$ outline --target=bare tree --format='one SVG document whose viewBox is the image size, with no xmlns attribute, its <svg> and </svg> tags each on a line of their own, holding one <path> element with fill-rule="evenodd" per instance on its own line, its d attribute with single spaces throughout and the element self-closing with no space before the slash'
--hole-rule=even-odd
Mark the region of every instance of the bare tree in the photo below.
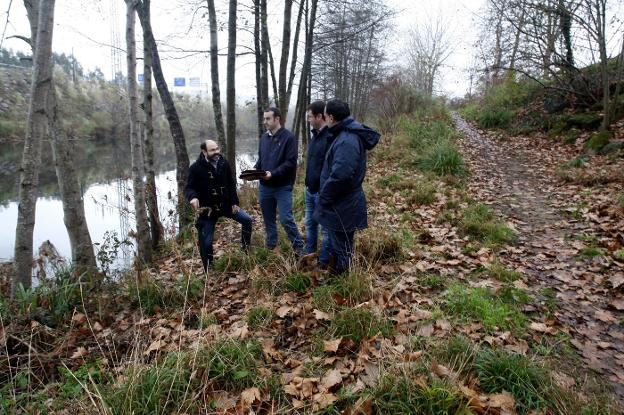
<svg viewBox="0 0 624 415">
<path fill-rule="evenodd" d="M 138 106 L 136 64 L 136 50 L 135 29 L 137 0 L 126 0 L 127 9 L 126 18 L 127 87 L 129 106 L 130 134 L 130 143 L 132 166 L 132 176 L 136 225 L 137 257 L 140 263 L 151 263 L 151 247 L 149 227 L 147 217 L 145 193 L 145 184 L 143 180 L 144 173 L 143 152 L 140 137 L 140 125 L 138 117 Z"/>
<path fill-rule="evenodd" d="M 144 47 L 143 96 L 144 128 L 144 151 L 146 175 L 146 198 L 147 202 L 152 246 L 153 250 L 157 248 L 163 235 L 163 229 L 159 214 L 156 189 L 154 159 L 154 152 L 153 141 L 154 137 L 152 96 L 152 55 L 149 46 L 149 42 L 145 40 L 145 33 L 144 35 L 143 49 Z M 143 5 L 147 10 L 146 18 L 150 20 L 150 0 L 143 0 Z"/>
<path fill-rule="evenodd" d="M 189 223 L 188 213 L 188 204 L 185 198 L 185 194 L 184 190 L 186 185 L 189 169 L 189 160 L 184 133 L 175 105 L 170 93 L 162 71 L 158 49 L 153 33 L 149 18 L 148 19 L 149 9 L 145 8 L 143 2 L 139 1 L 137 6 L 137 10 L 144 35 L 144 39 L 148 43 L 152 58 L 152 68 L 157 87 L 165 112 L 172 136 L 175 149 L 176 159 L 177 205 L 179 220 L 179 231 L 183 230 Z"/>
<path fill-rule="evenodd" d="M 429 19 L 415 28 L 411 29 L 407 51 L 409 58 L 409 72 L 411 75 L 412 82 L 417 89 L 429 96 L 433 95 L 435 83 L 439 75 L 439 70 L 451 54 L 453 50 L 449 30 L 451 25 L 440 17 L 434 20 Z"/>
<path fill-rule="evenodd" d="M 227 134 L 226 157 L 236 177 L 236 151 L 235 147 L 236 125 L 236 94 L 235 85 L 236 41 L 236 34 L 237 28 L 236 24 L 237 12 L 237 0 L 229 0 L 228 34 L 227 76 L 226 96 L 227 114 Z"/>
<path fill-rule="evenodd" d="M 219 81 L 218 52 L 218 34 L 217 21 L 214 0 L 207 0 L 207 4 L 209 20 L 210 42 L 210 60 L 211 80 L 212 84 L 211 87 L 214 119 L 217 132 L 217 136 L 219 144 L 224 151 L 227 148 L 225 131 L 222 112 Z"/>
<path fill-rule="evenodd" d="M 26 135 L 20 171 L 18 203 L 18 215 L 16 229 L 15 252 L 15 276 L 12 282 L 12 294 L 14 294 L 18 283 L 27 289 L 31 286 L 33 250 L 33 234 L 35 222 L 35 215 L 42 141 L 46 133 L 49 107 L 47 101 L 52 85 L 52 71 L 51 50 L 54 22 L 54 0 L 40 0 L 38 6 L 37 21 L 35 42 L 31 88 Z M 29 0 L 27 6 L 35 7 Z"/>
</svg>

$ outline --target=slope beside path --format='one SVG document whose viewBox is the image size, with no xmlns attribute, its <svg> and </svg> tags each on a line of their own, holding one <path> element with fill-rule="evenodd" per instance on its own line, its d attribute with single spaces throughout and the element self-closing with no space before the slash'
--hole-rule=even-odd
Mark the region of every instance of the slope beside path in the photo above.
<svg viewBox="0 0 624 415">
<path fill-rule="evenodd" d="M 624 223 L 622 208 L 612 203 L 621 187 L 621 176 L 615 177 L 598 187 L 590 187 L 564 182 L 561 167 L 574 156 L 574 150 L 539 138 L 517 137 L 512 140 L 498 138 L 475 129 L 458 115 L 453 114 L 456 127 L 462 134 L 460 146 L 471 173 L 469 184 L 470 194 L 480 201 L 489 205 L 505 217 L 518 233 L 518 245 L 500 253 L 501 262 L 525 274 L 524 283 L 535 293 L 556 292 L 557 310 L 550 316 L 545 318 L 543 328 L 546 333 L 556 327 L 565 327 L 572 337 L 571 341 L 589 367 L 605 375 L 614 384 L 621 401 L 624 396 L 624 303 L 623 289 L 624 277 L 623 261 L 613 256 L 611 250 L 621 246 Z"/>
</svg>

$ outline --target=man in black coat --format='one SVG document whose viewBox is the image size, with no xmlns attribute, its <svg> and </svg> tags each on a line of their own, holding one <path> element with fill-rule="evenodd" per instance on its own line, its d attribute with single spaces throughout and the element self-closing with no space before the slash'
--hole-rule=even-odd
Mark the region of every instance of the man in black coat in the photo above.
<svg viewBox="0 0 624 415">
<path fill-rule="evenodd" d="M 215 227 L 219 218 L 223 216 L 233 219 L 242 225 L 241 240 L 243 249 L 247 250 L 250 245 L 253 219 L 239 207 L 236 182 L 229 164 L 220 154 L 220 150 L 217 143 L 211 140 L 207 140 L 200 146 L 201 152 L 197 160 L 191 165 L 186 190 L 186 197 L 195 210 L 206 209 L 199 215 L 196 225 L 199 232 L 199 241 L 201 258 L 205 270 L 213 263 L 213 240 Z"/>
<path fill-rule="evenodd" d="M 320 178 L 327 150 L 331 143 L 332 137 L 326 124 L 324 115 L 325 101 L 314 101 L 308 106 L 307 113 L 307 118 L 312 128 L 310 140 L 308 144 L 307 154 L 305 184 L 306 188 L 305 203 L 306 246 L 305 251 L 306 255 L 317 252 L 319 228 L 319 224 L 313 217 L 314 210 L 318 202 L 318 198 L 320 187 Z M 318 260 L 321 267 L 326 267 L 329 262 L 329 238 L 326 229 L 322 229 L 322 240 Z"/>
</svg>

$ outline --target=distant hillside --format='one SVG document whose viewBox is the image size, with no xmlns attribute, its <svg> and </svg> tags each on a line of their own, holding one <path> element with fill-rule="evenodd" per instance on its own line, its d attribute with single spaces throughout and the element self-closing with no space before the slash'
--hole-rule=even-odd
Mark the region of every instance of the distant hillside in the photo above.
<svg viewBox="0 0 624 415">
<path fill-rule="evenodd" d="M 19 67 L 10 65 L 0 64 L 0 142 L 17 138 L 23 134 L 28 106 L 28 99 L 30 91 L 31 68 Z"/>
</svg>

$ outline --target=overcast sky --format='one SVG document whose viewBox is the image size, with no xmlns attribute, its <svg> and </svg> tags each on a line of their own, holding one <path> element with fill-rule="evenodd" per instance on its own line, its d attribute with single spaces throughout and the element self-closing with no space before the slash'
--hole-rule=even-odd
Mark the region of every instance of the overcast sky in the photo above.
<svg viewBox="0 0 624 415">
<path fill-rule="evenodd" d="M 388 55 L 391 62 L 400 62 L 405 55 L 402 49 L 409 29 L 421 21 L 441 16 L 449 27 L 454 39 L 454 52 L 446 63 L 438 91 L 462 96 L 469 87 L 465 71 L 471 59 L 471 48 L 476 36 L 476 16 L 486 0 L 386 0 L 387 4 L 398 12 L 394 21 L 394 35 L 388 46 Z M 119 39 L 121 48 L 125 48 L 125 3 L 121 0 L 114 3 L 109 0 L 61 0 L 56 2 L 53 48 L 56 52 L 73 53 L 87 71 L 99 67 L 109 79 L 112 69 L 111 35 L 113 26 L 112 11 L 116 7 L 116 33 Z M 208 50 L 208 35 L 204 25 L 206 19 L 201 13 L 193 14 L 188 0 L 152 0 L 152 22 L 156 38 L 165 42 L 161 47 L 164 71 L 169 84 L 173 84 L 173 77 L 200 77 L 203 84 L 209 81 L 209 65 L 206 55 L 196 55 L 182 59 L 183 53 L 173 53 L 174 48 Z M 3 46 L 16 50 L 28 50 L 23 41 L 7 38 L 13 35 L 30 35 L 23 1 L 13 0 Z M 243 102 L 255 96 L 255 84 L 253 59 L 243 56 L 237 60 L 237 93 L 239 101 Z M 270 13 L 277 21 L 282 13 L 282 5 L 269 0 Z M 4 28 L 9 0 L 0 0 L 2 16 L 0 30 Z M 226 1 L 216 0 L 217 9 L 221 11 L 221 19 L 225 21 Z M 249 34 L 239 33 L 239 45 L 250 39 Z M 221 81 L 225 83 L 225 63 L 221 62 Z M 126 73 L 125 55 L 121 53 L 121 70 Z M 226 41 L 226 32 L 219 32 L 220 43 L 224 45 Z M 271 38 L 278 39 L 279 31 L 274 30 Z M 202 6 L 206 2 L 197 0 Z M 245 50 L 239 47 L 239 53 Z M 195 28 L 189 31 L 190 25 Z"/>
</svg>

